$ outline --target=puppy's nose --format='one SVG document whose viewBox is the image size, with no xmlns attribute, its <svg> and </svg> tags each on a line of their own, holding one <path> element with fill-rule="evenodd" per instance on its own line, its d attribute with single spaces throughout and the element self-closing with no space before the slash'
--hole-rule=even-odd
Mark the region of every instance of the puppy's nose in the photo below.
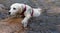
<svg viewBox="0 0 60 33">
<path fill-rule="evenodd" d="M 10 13 L 12 12 L 8 12 L 8 15 L 12 14 Z"/>
</svg>

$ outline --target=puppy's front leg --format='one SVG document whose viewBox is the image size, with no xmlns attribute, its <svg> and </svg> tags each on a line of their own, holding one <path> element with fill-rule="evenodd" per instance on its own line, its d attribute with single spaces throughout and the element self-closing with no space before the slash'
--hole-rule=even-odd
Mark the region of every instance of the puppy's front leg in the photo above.
<svg viewBox="0 0 60 33">
<path fill-rule="evenodd" d="M 31 19 L 31 15 L 27 15 L 22 22 L 23 26 L 26 27 L 27 27 L 28 21 L 30 17 Z"/>
</svg>

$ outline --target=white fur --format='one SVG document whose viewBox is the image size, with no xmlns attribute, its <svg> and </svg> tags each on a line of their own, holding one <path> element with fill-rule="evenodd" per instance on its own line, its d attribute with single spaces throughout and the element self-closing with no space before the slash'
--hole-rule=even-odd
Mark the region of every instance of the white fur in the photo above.
<svg viewBox="0 0 60 33">
<path fill-rule="evenodd" d="M 17 3 L 15 3 L 11 5 L 11 8 L 9 12 L 11 12 L 11 15 L 15 15 L 17 11 L 18 12 L 20 8 L 20 11 L 22 11 L 22 8 L 23 10 L 26 5 L 26 11 L 24 13 L 25 17 L 22 22 L 23 26 L 26 27 L 27 27 L 28 20 L 32 17 L 31 15 L 32 11 L 32 8 L 28 5 Z M 33 8 L 33 13 L 33 17 L 38 17 L 41 13 L 41 8 Z M 16 10 L 12 9 L 15 8 L 16 8 Z"/>
</svg>

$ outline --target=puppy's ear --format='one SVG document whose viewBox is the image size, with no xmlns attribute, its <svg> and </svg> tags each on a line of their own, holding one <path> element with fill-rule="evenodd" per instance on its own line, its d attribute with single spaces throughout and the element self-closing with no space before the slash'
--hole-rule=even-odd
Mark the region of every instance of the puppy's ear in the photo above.
<svg viewBox="0 0 60 33">
<path fill-rule="evenodd" d="M 24 11 L 23 10 L 23 4 L 20 8 L 20 12 Z"/>
<path fill-rule="evenodd" d="M 24 8 L 24 5 L 22 5 L 21 8 L 22 12 Z"/>
<path fill-rule="evenodd" d="M 20 6 L 18 12 L 16 13 L 20 14 L 23 10 L 23 6 Z"/>
<path fill-rule="evenodd" d="M 19 13 L 21 13 L 23 11 L 24 7 L 24 5 L 21 5 L 19 8 L 18 14 Z"/>
</svg>

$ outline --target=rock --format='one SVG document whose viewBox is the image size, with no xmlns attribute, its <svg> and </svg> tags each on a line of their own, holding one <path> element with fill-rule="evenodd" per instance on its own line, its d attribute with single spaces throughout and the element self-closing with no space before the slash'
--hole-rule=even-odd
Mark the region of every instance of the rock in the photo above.
<svg viewBox="0 0 60 33">
<path fill-rule="evenodd" d="M 2 4 L 0 4 L 0 19 L 3 19 L 7 17 L 8 11 L 7 7 Z"/>
<path fill-rule="evenodd" d="M 47 15 L 59 15 L 60 13 L 60 7 L 56 7 L 54 6 L 52 7 L 46 11 L 47 13 Z"/>
<path fill-rule="evenodd" d="M 56 24 L 57 31 L 59 31 L 60 33 L 60 24 L 58 24 L 57 26 Z"/>
<path fill-rule="evenodd" d="M 5 13 L 6 12 L 7 14 L 8 9 L 7 11 L 7 7 L 2 4 L 0 4 L 0 12 L 4 12 Z"/>
</svg>

